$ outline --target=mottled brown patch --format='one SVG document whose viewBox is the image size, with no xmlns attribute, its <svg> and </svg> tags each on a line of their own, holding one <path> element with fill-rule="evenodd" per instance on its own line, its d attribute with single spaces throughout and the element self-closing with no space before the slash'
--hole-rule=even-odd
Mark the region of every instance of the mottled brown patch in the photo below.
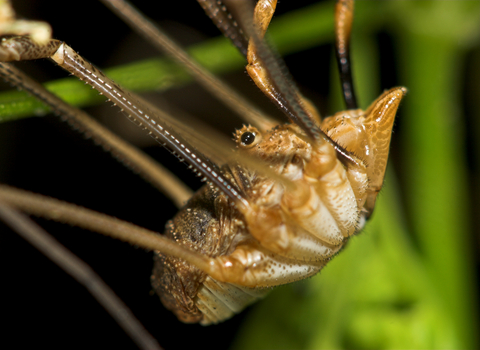
<svg viewBox="0 0 480 350">
<path fill-rule="evenodd" d="M 186 246 L 190 249 L 210 257 L 214 257 L 227 254 L 231 243 L 236 234 L 243 230 L 243 221 L 238 219 L 240 215 L 235 208 L 230 205 L 225 195 L 211 185 L 207 184 L 195 194 L 182 210 L 166 225 L 165 235 L 180 244 Z M 154 267 L 151 278 L 152 285 L 165 307 L 175 313 L 182 322 L 195 323 L 201 321 L 203 316 L 196 306 L 194 301 L 199 289 L 206 278 L 206 274 L 190 264 L 180 259 L 156 253 L 154 257 Z M 225 177 L 233 180 L 230 172 L 225 169 Z"/>
</svg>

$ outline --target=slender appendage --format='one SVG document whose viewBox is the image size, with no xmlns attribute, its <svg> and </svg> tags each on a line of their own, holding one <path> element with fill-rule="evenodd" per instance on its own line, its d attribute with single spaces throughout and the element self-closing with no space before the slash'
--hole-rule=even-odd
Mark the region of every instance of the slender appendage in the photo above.
<svg viewBox="0 0 480 350">
<path fill-rule="evenodd" d="M 158 142 L 178 156 L 183 161 L 187 162 L 196 172 L 207 180 L 211 182 L 226 194 L 236 205 L 248 207 L 248 202 L 228 179 L 224 177 L 219 168 L 201 153 L 197 151 L 178 133 L 171 127 L 158 118 L 154 118 L 154 114 L 144 105 L 130 93 L 125 91 L 107 77 L 92 65 L 86 61 L 68 46 L 64 43 L 51 58 L 58 64 L 65 69 L 87 83 L 114 102 L 127 117 L 143 129 Z"/>
<path fill-rule="evenodd" d="M 128 118 L 143 129 L 158 142 L 175 154 L 181 160 L 189 164 L 194 172 L 211 182 L 221 190 L 237 205 L 243 207 L 248 207 L 248 202 L 230 181 L 221 172 L 217 165 L 213 163 L 201 153 L 197 151 L 172 128 L 165 123 L 161 118 L 150 111 L 148 107 L 132 94 L 121 88 L 99 70 L 85 60 L 66 44 L 53 40 L 45 45 L 39 45 L 24 37 L 16 37 L 2 42 L 0 47 L 5 45 L 16 54 L 15 60 L 26 58 L 31 59 L 46 58 L 44 47 L 54 46 L 58 48 L 50 58 L 63 68 L 87 83 L 109 99 L 113 101 Z"/>
<path fill-rule="evenodd" d="M 158 109 L 151 113 L 150 105 L 145 103 L 141 98 L 125 91 L 80 56 L 67 45 L 63 43 L 51 58 L 62 67 L 90 85 L 114 102 L 131 120 L 144 129 L 154 138 L 164 146 L 172 150 L 180 159 L 189 163 L 195 171 L 213 183 L 225 193 L 239 206 L 240 211 L 248 207 L 248 203 L 232 184 L 221 173 L 217 166 L 211 162 L 191 146 L 165 122 L 175 119 Z M 20 56 L 24 55 L 30 58 L 42 58 L 42 56 L 36 57 L 31 51 L 42 53 L 41 47 L 38 51 L 33 43 L 28 43 L 27 38 L 12 38 L 7 41 L 8 45 L 14 49 Z M 242 162 L 249 164 L 256 163 L 258 169 L 276 178 L 287 186 L 290 186 L 288 179 L 281 179 L 277 174 L 273 174 L 268 168 L 257 161 L 245 158 Z M 226 156 L 231 153 L 227 150 L 231 147 L 216 150 L 220 154 Z M 19 40 L 19 47 L 15 48 L 15 42 Z"/>
<path fill-rule="evenodd" d="M 222 282 L 235 283 L 249 287 L 262 286 L 266 287 L 280 284 L 278 278 L 271 279 L 265 278 L 266 266 L 273 265 L 281 271 L 284 267 L 291 270 L 288 274 L 281 274 L 287 279 L 283 283 L 303 278 L 307 269 L 312 275 L 325 264 L 321 261 L 307 264 L 275 256 L 271 257 L 271 253 L 259 246 L 253 252 L 250 244 L 243 249 L 238 247 L 233 255 L 210 258 L 182 246 L 159 234 L 127 222 L 81 207 L 55 199 L 12 188 L 4 185 L 0 185 L 0 200 L 22 211 L 30 214 L 59 222 L 63 222 L 96 232 L 121 240 L 148 250 L 152 250 L 182 259 L 195 266 L 217 280 Z M 245 261 L 243 257 L 252 253 L 262 256 L 262 264 L 253 264 Z"/>
<path fill-rule="evenodd" d="M 228 2 L 232 8 L 236 8 L 240 22 L 250 40 L 247 58 L 248 64 L 246 68 L 248 73 L 260 90 L 274 102 L 287 116 L 292 122 L 300 126 L 304 131 L 312 140 L 319 141 L 323 140 L 325 136 L 318 126 L 319 115 L 311 103 L 303 103 L 303 99 L 298 89 L 288 74 L 287 70 L 273 52 L 261 39 L 263 37 L 275 10 L 276 5 L 276 1 L 270 0 L 263 0 L 259 2 L 255 8 L 253 23 L 251 18 L 248 3 L 241 1 L 236 1 L 230 0 Z"/>
<path fill-rule="evenodd" d="M 261 38 L 265 33 L 275 10 L 276 0 L 262 0 L 258 2 L 255 8 L 253 25 L 250 21 L 248 14 L 248 4 L 240 0 L 228 0 L 236 6 L 245 28 L 249 28 L 247 32 L 250 38 L 249 54 L 247 71 L 260 89 L 275 102 L 291 121 L 301 127 L 305 133 L 317 142 L 327 141 L 334 147 L 340 160 L 347 166 L 361 168 L 365 167 L 363 161 L 342 147 L 327 135 L 319 126 L 317 122 L 320 118 L 312 104 L 303 97 L 289 75 L 287 70 Z"/>
<path fill-rule="evenodd" d="M 10 205 L 6 205 L 2 198 L 0 201 L 0 219 L 42 253 L 75 279 L 79 283 L 85 287 L 91 294 L 108 312 L 138 346 L 142 349 L 162 349 L 157 341 L 150 335 L 127 307 L 101 278 L 85 263 L 69 251 L 54 239 L 46 232 L 26 216 L 11 208 Z"/>
<path fill-rule="evenodd" d="M 91 118 L 84 112 L 71 106 L 47 91 L 40 85 L 12 66 L 5 63 L 0 63 L 0 74 L 8 81 L 32 94 L 48 105 L 52 110 L 65 118 L 82 132 L 86 133 L 127 166 L 131 168 L 174 201 L 180 209 L 191 196 L 193 192 L 167 170 L 142 152 L 125 142 L 100 124 Z M 220 137 L 213 135 L 216 144 L 212 147 L 212 137 L 206 138 L 200 132 L 202 126 L 190 128 L 164 112 L 156 108 L 140 97 L 135 96 L 136 101 L 146 106 L 150 110 L 154 111 L 150 117 L 157 125 L 166 121 L 180 130 L 191 140 L 195 140 L 196 146 L 210 151 L 208 154 L 224 162 L 233 155 L 230 150 L 231 145 Z M 43 55 L 45 51 L 35 49 L 36 45 L 30 44 L 28 40 L 22 38 L 14 38 L 6 42 L 22 58 L 22 54 L 30 58 L 37 58 L 29 50 L 33 50 Z M 287 187 L 292 185 L 287 179 L 281 177 L 256 159 L 244 157 L 241 160 L 244 165 L 251 166 L 278 181 L 284 183 Z M 18 48 L 13 44 L 19 39 L 21 44 Z M 205 134 L 212 135 L 212 131 L 206 129 Z M 106 76 L 102 76 L 105 82 L 109 80 Z M 156 118 L 157 114 L 161 118 Z"/>
<path fill-rule="evenodd" d="M 150 157 L 114 134 L 81 110 L 73 107 L 46 90 L 43 86 L 26 75 L 11 65 L 6 63 L 0 63 L 0 74 L 5 80 L 18 87 L 28 92 L 49 106 L 53 112 L 61 116 L 75 128 L 92 138 L 92 139 L 126 166 L 138 174 L 170 198 L 178 208 L 182 207 L 191 196 L 193 192 L 189 188 L 167 169 L 163 167 Z"/>
<path fill-rule="evenodd" d="M 168 55 L 189 71 L 191 75 L 211 93 L 240 116 L 246 122 L 256 126 L 262 130 L 268 130 L 277 124 L 274 120 L 262 113 L 241 95 L 196 62 L 179 46 L 143 15 L 129 4 L 122 0 L 101 0 L 121 18 L 135 31 L 145 37 L 161 51 Z"/>
<path fill-rule="evenodd" d="M 354 91 L 350 55 L 350 43 L 351 29 L 353 20 L 354 2 L 353 0 L 337 0 L 335 8 L 335 50 L 340 77 L 344 98 L 347 109 L 357 109 L 358 107 Z"/>
<path fill-rule="evenodd" d="M 246 58 L 248 51 L 248 41 L 245 37 L 245 35 L 235 20 L 221 0 L 197 0 L 206 13 L 217 27 L 239 50 Z"/>
<path fill-rule="evenodd" d="M 153 250 L 183 259 L 203 270 L 207 272 L 210 270 L 210 259 L 207 258 L 200 254 L 189 250 L 168 239 L 157 233 L 118 219 L 82 207 L 44 196 L 13 188 L 4 185 L 0 185 L 0 199 L 9 205 L 15 207 L 24 212 L 40 217 L 76 226 L 136 245 L 148 250 Z"/>
<path fill-rule="evenodd" d="M 238 284 L 248 286 L 269 286 L 278 285 L 278 279 L 266 280 L 262 277 L 265 272 L 265 265 L 274 263 L 277 268 L 292 266 L 292 261 L 287 259 L 279 260 L 270 256 L 269 252 L 261 249 L 256 253 L 264 255 L 263 264 L 256 264 L 246 263 L 242 258 L 242 254 L 251 254 L 251 247 L 247 246 L 245 252 L 237 248 L 235 255 L 212 258 L 188 249 L 169 239 L 157 233 L 118 219 L 75 205 L 51 198 L 6 186 L 0 184 L 0 200 L 21 211 L 40 217 L 69 224 L 121 240 L 148 250 L 153 250 L 164 254 L 182 259 L 200 269 L 218 281 Z M 309 265 L 301 263 L 293 263 L 293 267 L 300 280 L 304 269 L 313 270 L 319 268 L 324 265 L 316 263 Z"/>
<path fill-rule="evenodd" d="M 57 40 L 50 40 L 45 44 L 38 44 L 28 37 L 15 37 L 14 40 L 8 39 L 1 40 L 0 53 L 0 61 L 6 62 L 10 61 L 31 60 L 42 58 L 47 58 L 51 56 L 55 53 L 62 42 Z"/>
</svg>

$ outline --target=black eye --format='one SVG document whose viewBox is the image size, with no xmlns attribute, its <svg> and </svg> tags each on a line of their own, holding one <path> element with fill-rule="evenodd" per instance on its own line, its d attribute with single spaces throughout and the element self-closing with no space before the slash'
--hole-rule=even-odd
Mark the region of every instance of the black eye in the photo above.
<svg viewBox="0 0 480 350">
<path fill-rule="evenodd" d="M 241 135 L 241 141 L 243 145 L 249 145 L 253 143 L 255 139 L 255 133 L 250 132 L 246 132 Z"/>
</svg>

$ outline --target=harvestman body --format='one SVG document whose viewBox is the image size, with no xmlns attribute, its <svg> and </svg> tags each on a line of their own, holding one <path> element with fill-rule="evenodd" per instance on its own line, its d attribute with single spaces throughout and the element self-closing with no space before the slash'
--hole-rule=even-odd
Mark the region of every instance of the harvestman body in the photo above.
<svg viewBox="0 0 480 350">
<path fill-rule="evenodd" d="M 116 237 L 156 251 L 152 283 L 165 306 L 171 310 L 184 322 L 199 322 L 205 325 L 225 320 L 268 292 L 267 288 L 306 278 L 317 273 L 342 249 L 350 237 L 361 230 L 374 209 L 376 197 L 382 186 L 387 162 L 392 127 L 398 106 L 407 90 L 395 88 L 385 92 L 365 111 L 358 109 L 353 92 L 349 62 L 348 43 L 352 19 L 353 1 L 337 1 L 336 23 L 337 51 L 346 103 L 349 109 L 322 120 L 315 108 L 291 83 L 272 53 L 262 40 L 275 10 L 276 1 L 259 1 L 252 21 L 242 1 L 227 4 L 236 8 L 240 27 L 217 1 L 199 1 L 205 10 L 247 58 L 247 71 L 258 87 L 282 109 L 292 124 L 277 125 L 271 119 L 252 112 L 243 116 L 249 124 L 236 132 L 235 140 L 238 150 L 235 158 L 218 151 L 213 156 L 226 160 L 226 164 L 220 167 L 199 152 L 174 131 L 175 121 L 118 86 L 61 41 L 50 40 L 45 44 L 39 44 L 26 37 L 17 37 L 2 42 L 0 57 L 5 61 L 48 57 L 104 94 L 153 137 L 187 163 L 208 182 L 199 190 L 167 225 L 165 238 L 129 224 L 49 199 L 4 188 L 0 189 L 0 198 L 7 203 L 29 213 L 70 223 Z M 168 175 L 142 155 L 137 153 L 79 112 L 64 111 L 61 102 L 39 92 L 32 82 L 11 67 L 4 64 L 2 72 L 6 79 L 38 96 L 59 112 L 72 114 L 71 119 L 84 130 L 93 130 L 94 138 L 107 145 L 130 166 L 140 170 L 140 174 L 166 192 L 179 204 L 190 194 L 174 179 L 165 180 Z M 141 33 L 150 36 L 183 63 L 193 64 L 153 29 L 145 25 Z M 192 65 L 195 75 L 219 96 L 225 88 L 209 81 L 209 75 Z M 127 19 L 134 21 L 134 16 L 122 1 L 106 2 Z M 228 94 L 227 99 L 235 100 L 236 96 Z"/>
</svg>

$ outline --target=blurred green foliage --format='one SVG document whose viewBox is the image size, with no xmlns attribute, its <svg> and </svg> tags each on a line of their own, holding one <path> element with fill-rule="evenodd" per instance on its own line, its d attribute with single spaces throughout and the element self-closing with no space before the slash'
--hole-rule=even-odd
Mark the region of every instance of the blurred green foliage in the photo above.
<svg viewBox="0 0 480 350">
<path fill-rule="evenodd" d="M 373 217 L 361 235 L 353 238 L 345 250 L 317 276 L 308 280 L 276 289 L 252 310 L 234 345 L 234 349 L 339 349 L 346 348 L 471 349 L 478 348 L 478 306 L 472 245 L 479 242 L 473 240 L 469 207 L 471 192 L 468 188 L 465 136 L 465 119 L 462 114 L 462 77 L 466 55 L 480 44 L 480 1 L 359 1 L 357 5 L 353 39 L 355 48 L 363 48 L 353 52 L 355 80 L 363 109 L 380 93 L 376 83 L 379 79 L 376 67 L 378 49 L 372 39 L 379 30 L 387 32 L 393 39 L 398 63 L 398 81 L 410 90 L 399 110 L 402 126 L 400 160 L 395 173 L 391 165 Z M 271 35 L 282 54 L 330 41 L 333 18 L 331 4 L 319 4 L 279 19 L 272 25 Z M 106 72 L 123 85 L 137 91 L 166 89 L 189 79 L 184 72 L 168 61 L 155 59 L 112 69 Z M 193 55 L 219 73 L 242 65 L 243 61 L 224 40 L 217 39 L 190 49 Z M 0 121 L 46 112 L 45 108 L 25 94 L 16 91 L 0 94 Z M 47 83 L 49 88 L 73 104 L 83 106 L 98 102 L 98 96 L 73 78 Z M 332 91 L 339 91 L 336 79 Z M 332 97 L 332 101 L 339 101 L 339 95 Z"/>
</svg>

